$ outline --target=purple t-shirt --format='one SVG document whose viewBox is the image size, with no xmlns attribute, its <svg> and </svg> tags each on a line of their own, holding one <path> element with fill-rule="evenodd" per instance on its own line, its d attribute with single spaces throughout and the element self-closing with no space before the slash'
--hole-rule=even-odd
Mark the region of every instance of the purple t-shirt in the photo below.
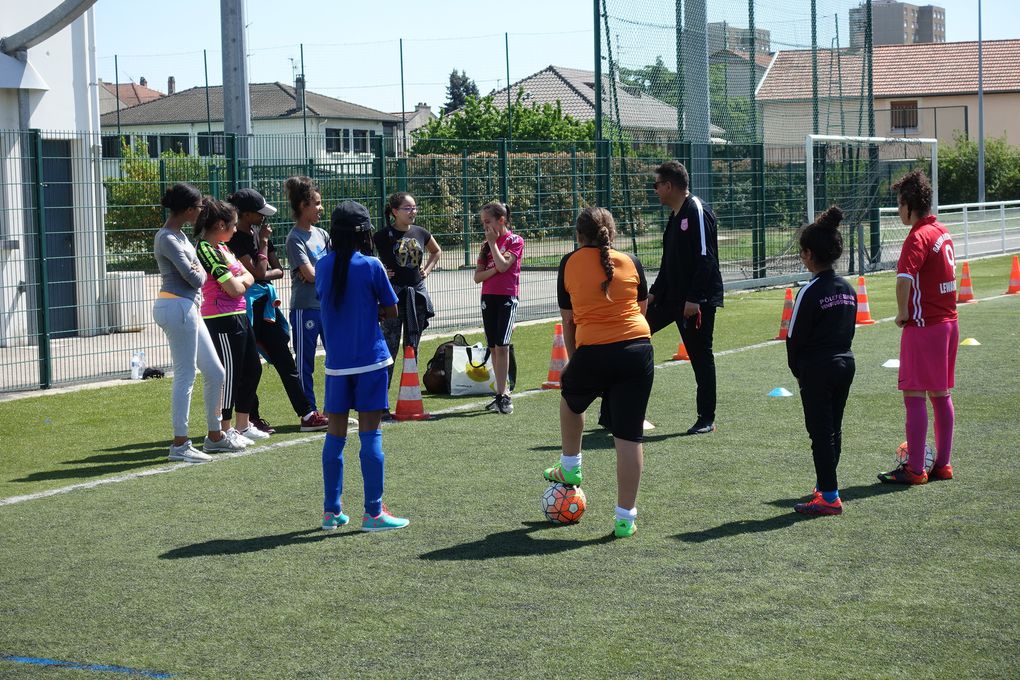
<svg viewBox="0 0 1020 680">
<path fill-rule="evenodd" d="M 482 294 L 517 296 L 519 291 L 520 272 L 524 246 L 524 241 L 522 237 L 510 231 L 499 237 L 496 242 L 498 248 L 505 258 L 512 253 L 515 257 L 512 266 L 504 272 L 496 274 L 482 283 Z M 484 270 L 495 268 L 495 263 L 490 249 L 485 251 L 484 259 Z"/>
</svg>

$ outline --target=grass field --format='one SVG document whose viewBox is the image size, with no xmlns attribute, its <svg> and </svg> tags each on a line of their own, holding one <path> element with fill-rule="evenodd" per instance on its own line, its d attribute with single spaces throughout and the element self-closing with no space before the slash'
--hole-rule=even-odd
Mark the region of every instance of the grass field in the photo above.
<svg viewBox="0 0 1020 680">
<path fill-rule="evenodd" d="M 329 535 L 318 530 L 321 506 L 321 437 L 299 434 L 274 373 L 264 374 L 263 412 L 282 429 L 273 447 L 246 456 L 0 506 L 0 677 L 122 677 L 118 674 L 41 668 L 3 660 L 8 655 L 123 666 L 185 678 L 712 677 L 910 678 L 1017 677 L 1020 660 L 1020 528 L 1017 511 L 1020 392 L 1020 295 L 960 308 L 961 337 L 978 338 L 979 347 L 960 347 L 955 395 L 957 419 L 954 480 L 910 488 L 879 486 L 874 473 L 889 468 L 903 433 L 903 406 L 885 359 L 897 357 L 899 332 L 890 322 L 859 329 L 854 345 L 858 368 L 847 409 L 840 479 L 846 509 L 843 517 L 807 519 L 792 512 L 792 504 L 812 489 L 814 478 L 800 401 L 765 397 L 777 385 L 795 391 L 781 343 L 762 344 L 777 332 L 783 290 L 731 294 L 718 318 L 719 432 L 705 437 L 679 437 L 693 421 L 693 373 L 685 363 L 658 369 L 648 417 L 659 426 L 648 437 L 637 536 L 619 542 L 609 538 L 616 498 L 612 440 L 595 428 L 585 434 L 587 513 L 579 525 L 555 528 L 541 520 L 542 469 L 559 456 L 556 392 L 521 394 L 511 418 L 482 413 L 483 400 L 425 397 L 435 420 L 386 427 L 387 505 L 413 522 L 407 530 L 377 535 L 357 532 L 362 495 L 355 445 L 347 448 L 345 507 L 355 516 L 349 528 Z M 170 381 L 149 382 L 0 403 L 0 500 L 130 473 L 165 471 Z M 521 370 L 518 392 L 536 388 L 546 376 L 552 327 L 542 324 L 519 328 L 514 337 Z M 971 263 L 977 297 L 996 296 L 1006 288 L 1009 261 L 997 258 Z M 868 277 L 871 309 L 876 318 L 893 316 L 893 276 Z M 656 357 L 663 364 L 676 348 L 677 332 L 669 329 L 655 337 Z M 191 419 L 196 433 L 203 423 L 197 406 Z M 423 358 L 431 356 L 435 341 L 423 345 Z"/>
</svg>

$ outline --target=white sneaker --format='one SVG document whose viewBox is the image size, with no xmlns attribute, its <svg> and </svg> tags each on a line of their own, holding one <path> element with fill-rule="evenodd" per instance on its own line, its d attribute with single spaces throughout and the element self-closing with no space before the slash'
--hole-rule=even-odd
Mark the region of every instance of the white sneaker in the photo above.
<svg viewBox="0 0 1020 680">
<path fill-rule="evenodd" d="M 234 452 L 243 451 L 246 447 L 235 436 L 231 436 L 228 432 L 224 432 L 222 437 L 217 441 L 211 440 L 207 435 L 204 441 L 203 450 L 207 453 Z"/>
<path fill-rule="evenodd" d="M 252 441 L 266 440 L 270 437 L 269 433 L 260 430 L 252 425 L 249 425 L 245 430 L 237 431 L 240 435 Z"/>
<path fill-rule="evenodd" d="M 243 435 L 236 430 L 237 429 L 232 427 L 224 433 L 227 436 L 240 443 L 244 447 L 252 446 L 255 442 L 251 439 Z"/>
<path fill-rule="evenodd" d="M 171 445 L 169 451 L 168 460 L 175 461 L 181 461 L 193 463 L 199 463 L 211 461 L 212 457 L 205 453 L 194 448 L 191 440 L 188 440 L 179 446 Z"/>
</svg>

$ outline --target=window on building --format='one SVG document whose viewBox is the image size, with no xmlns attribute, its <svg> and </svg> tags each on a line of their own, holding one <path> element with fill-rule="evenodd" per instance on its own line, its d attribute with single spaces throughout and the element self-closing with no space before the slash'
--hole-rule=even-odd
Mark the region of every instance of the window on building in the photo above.
<svg viewBox="0 0 1020 680">
<path fill-rule="evenodd" d="M 122 139 L 127 140 L 127 136 L 122 137 L 115 135 L 102 135 L 102 156 L 105 158 L 118 158 L 122 156 L 122 148 L 123 144 Z"/>
<path fill-rule="evenodd" d="M 225 138 L 223 134 L 218 132 L 199 132 L 197 136 L 198 150 L 199 155 L 205 157 L 217 155 L 225 155 Z"/>
<path fill-rule="evenodd" d="M 369 131 L 361 129 L 353 129 L 353 151 L 356 153 L 369 153 Z"/>
<path fill-rule="evenodd" d="M 346 140 L 346 130 L 337 128 L 326 128 L 325 132 L 326 152 L 338 153 L 343 151 Z"/>
<path fill-rule="evenodd" d="M 159 137 L 155 135 L 148 135 L 146 138 L 149 158 L 158 158 L 160 154 L 159 143 Z"/>
<path fill-rule="evenodd" d="M 918 126 L 918 111 L 917 100 L 911 101 L 891 102 L 890 106 L 891 114 L 891 127 L 896 130 L 917 130 Z"/>
<path fill-rule="evenodd" d="M 160 152 L 170 151 L 177 153 L 190 154 L 190 137 L 187 135 L 162 135 L 160 138 Z"/>
</svg>

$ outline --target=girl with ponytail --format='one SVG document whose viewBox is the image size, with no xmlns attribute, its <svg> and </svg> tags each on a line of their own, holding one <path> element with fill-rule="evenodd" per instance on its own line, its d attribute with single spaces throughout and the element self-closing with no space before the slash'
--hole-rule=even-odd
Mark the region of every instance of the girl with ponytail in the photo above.
<svg viewBox="0 0 1020 680">
<path fill-rule="evenodd" d="M 856 321 L 856 293 L 847 281 L 835 274 L 833 266 L 843 253 L 843 241 L 839 229 L 844 214 L 838 207 L 832 206 L 801 231 L 799 240 L 802 262 L 814 277 L 798 293 L 788 331 L 787 343 L 788 365 L 798 383 L 813 455 L 816 478 L 814 491 L 809 499 L 794 506 L 795 511 L 809 515 L 837 515 L 842 513 L 836 474 L 841 453 L 843 413 L 855 372 L 855 361 L 851 347 Z"/>
<path fill-rule="evenodd" d="M 559 463 L 543 472 L 548 481 L 577 486 L 582 482 L 581 449 L 585 410 L 597 397 L 610 404 L 608 425 L 614 437 L 617 456 L 618 498 L 614 530 L 616 537 L 628 537 L 636 532 L 636 499 L 643 463 L 643 424 L 653 381 L 654 363 L 650 328 L 645 318 L 648 288 L 643 269 L 637 257 L 612 249 L 616 231 L 612 214 L 604 208 L 585 208 L 577 218 L 576 229 L 579 248 L 562 259 L 557 279 L 557 297 L 563 324 L 564 340 L 569 361 L 561 376 L 560 417 L 562 452 Z"/>
<path fill-rule="evenodd" d="M 315 289 L 321 304 L 321 320 L 325 350 L 325 408 L 328 424 L 322 455 L 324 499 L 322 530 L 333 530 L 348 523 L 350 518 L 342 512 L 341 497 L 344 464 L 343 453 L 347 440 L 348 415 L 351 409 L 358 410 L 361 473 L 364 485 L 364 512 L 361 529 L 370 532 L 404 528 L 409 520 L 392 516 L 382 502 L 384 482 L 384 458 L 380 425 L 383 415 L 388 409 L 388 368 L 393 362 L 379 326 L 379 317 L 395 318 L 397 298 L 389 282 L 383 264 L 372 255 L 372 226 L 368 211 L 362 204 L 347 200 L 332 212 L 330 234 L 331 250 L 318 261 L 315 278 Z"/>
<path fill-rule="evenodd" d="M 481 249 L 474 274 L 474 282 L 482 284 L 481 306 L 484 329 L 492 358 L 496 387 L 495 399 L 485 409 L 507 415 L 513 413 L 513 406 L 507 385 L 510 359 L 509 347 L 516 316 L 518 300 L 521 264 L 524 246 L 524 239 L 510 230 L 510 210 L 505 203 L 491 202 L 483 206 L 480 217 L 484 227 L 485 241 Z"/>
</svg>

